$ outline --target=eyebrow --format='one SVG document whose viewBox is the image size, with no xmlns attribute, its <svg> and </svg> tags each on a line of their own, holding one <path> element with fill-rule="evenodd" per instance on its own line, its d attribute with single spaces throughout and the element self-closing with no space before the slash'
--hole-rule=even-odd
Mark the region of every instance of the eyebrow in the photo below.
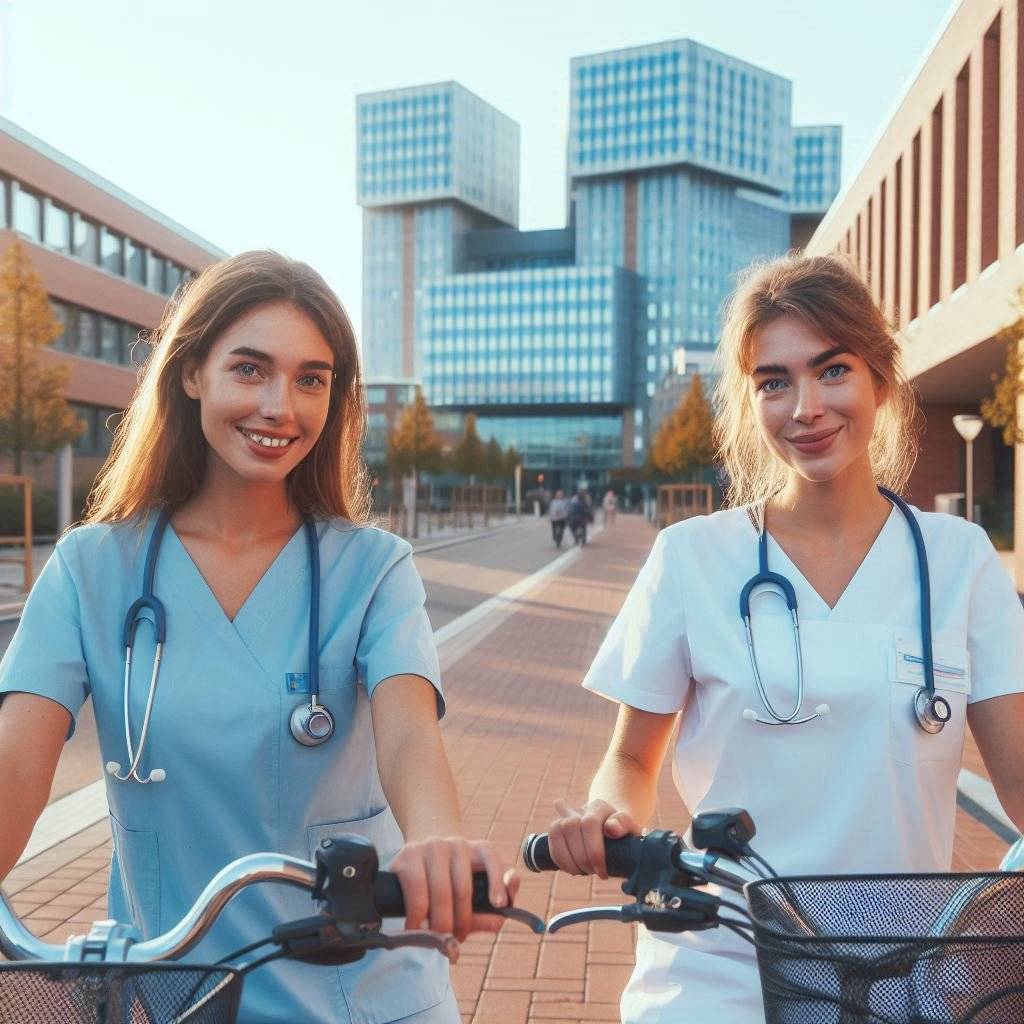
<svg viewBox="0 0 1024 1024">
<path fill-rule="evenodd" d="M 815 368 L 827 362 L 836 356 L 850 351 L 848 347 L 841 345 L 837 345 L 809 359 L 806 364 L 808 368 Z M 779 364 L 766 364 L 755 368 L 752 372 L 754 375 L 761 374 L 785 374 L 789 372 L 786 366 Z"/>
<path fill-rule="evenodd" d="M 242 356 L 265 363 L 272 366 L 275 361 L 271 355 L 260 350 L 245 346 L 241 346 L 232 350 L 229 354 Z M 311 370 L 318 369 L 333 372 L 333 365 L 320 360 L 310 360 L 301 364 L 300 369 L 305 370 Z"/>
</svg>

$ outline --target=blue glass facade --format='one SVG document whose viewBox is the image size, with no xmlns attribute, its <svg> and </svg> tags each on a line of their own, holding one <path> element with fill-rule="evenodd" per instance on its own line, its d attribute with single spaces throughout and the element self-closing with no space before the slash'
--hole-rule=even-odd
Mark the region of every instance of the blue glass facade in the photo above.
<svg viewBox="0 0 1024 1024">
<path fill-rule="evenodd" d="M 841 162 L 841 126 L 802 126 L 793 128 L 794 160 L 793 188 L 789 198 L 790 211 L 794 213 L 825 213 L 839 190 Z"/>
<path fill-rule="evenodd" d="M 622 464 L 623 417 L 621 413 L 609 415 L 590 415 L 478 416 L 477 429 L 483 441 L 494 437 L 505 448 L 511 445 L 522 455 L 524 469 L 531 470 L 607 471 Z"/>
<path fill-rule="evenodd" d="M 571 65 L 570 177 L 613 174 L 668 165 L 686 164 L 734 177 L 777 192 L 789 190 L 792 172 L 791 133 L 791 83 L 786 79 L 687 39 L 575 58 Z"/>
<path fill-rule="evenodd" d="M 357 123 L 358 139 L 357 182 L 358 202 L 365 208 L 450 199 L 463 203 L 508 225 L 518 223 L 519 128 L 512 120 L 457 83 L 449 82 L 362 95 L 357 98 Z"/>
<path fill-rule="evenodd" d="M 723 305 L 743 267 L 789 249 L 792 225 L 821 215 L 839 189 L 840 130 L 831 126 L 792 128 L 790 81 L 686 39 L 573 59 L 568 157 L 570 216 L 567 228 L 523 233 L 514 229 L 518 208 L 518 127 L 454 82 L 359 97 L 359 201 L 364 207 L 364 363 L 376 375 L 416 374 L 432 407 L 441 414 L 478 411 L 480 432 L 524 452 L 527 468 L 581 471 L 642 464 L 653 430 L 651 412 L 657 390 L 676 366 L 706 368 L 718 339 Z"/>
<path fill-rule="evenodd" d="M 633 326 L 634 276 L 619 268 L 605 266 L 519 270 L 453 275 L 426 284 L 419 342 L 422 346 L 424 387 L 432 404 L 442 406 L 629 404 L 631 397 L 629 364 Z"/>
</svg>

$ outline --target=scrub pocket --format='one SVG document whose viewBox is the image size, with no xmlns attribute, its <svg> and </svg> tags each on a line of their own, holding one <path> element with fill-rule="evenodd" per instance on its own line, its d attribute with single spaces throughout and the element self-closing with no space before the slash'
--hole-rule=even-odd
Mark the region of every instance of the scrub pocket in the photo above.
<svg viewBox="0 0 1024 1024">
<path fill-rule="evenodd" d="M 938 636 L 933 643 L 933 661 L 936 692 L 948 701 L 952 714 L 950 722 L 937 734 L 928 734 L 918 725 L 913 706 L 916 691 L 925 684 L 920 633 L 896 631 L 889 650 L 890 732 L 892 758 L 895 762 L 910 766 L 961 761 L 964 742 L 968 701 L 971 690 L 969 651 L 960 638 Z"/>
<path fill-rule="evenodd" d="M 446 996 L 449 986 L 449 962 L 437 952 L 424 950 L 370 951 L 362 960 L 337 968 L 340 986 L 347 1004 L 352 1024 L 390 1024 L 438 1006 Z M 382 869 L 395 856 L 402 844 L 402 835 L 389 806 L 366 818 L 345 820 L 309 826 L 307 832 L 310 860 L 322 839 L 352 833 L 365 837 L 376 846 Z M 395 921 L 395 927 L 385 927 L 389 931 L 399 930 L 403 922 Z"/>
<path fill-rule="evenodd" d="M 119 870 L 120 880 L 113 871 L 110 899 L 112 913 L 118 913 L 120 909 L 117 904 L 120 897 L 133 924 L 140 929 L 146 939 L 161 933 L 160 867 L 158 837 L 155 831 L 128 829 L 111 814 L 110 819 L 112 831 L 114 860 Z"/>
</svg>

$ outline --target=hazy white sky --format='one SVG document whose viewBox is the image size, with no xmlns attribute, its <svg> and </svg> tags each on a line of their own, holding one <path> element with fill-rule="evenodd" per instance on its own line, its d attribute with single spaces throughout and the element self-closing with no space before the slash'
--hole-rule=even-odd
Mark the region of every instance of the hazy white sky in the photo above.
<svg viewBox="0 0 1024 1024">
<path fill-rule="evenodd" d="M 355 201 L 355 96 L 361 92 L 454 78 L 515 119 L 521 127 L 521 228 L 563 226 L 569 61 L 572 56 L 687 36 L 792 79 L 795 123 L 840 123 L 844 130 L 844 183 L 862 163 L 947 13 L 951 0 L 860 0 L 857 5 L 814 0 L 374 0 L 0 0 L 7 13 L 4 115 L 227 251 L 269 246 L 311 263 L 325 275 L 360 324 L 361 290 L 361 215 Z"/>
</svg>

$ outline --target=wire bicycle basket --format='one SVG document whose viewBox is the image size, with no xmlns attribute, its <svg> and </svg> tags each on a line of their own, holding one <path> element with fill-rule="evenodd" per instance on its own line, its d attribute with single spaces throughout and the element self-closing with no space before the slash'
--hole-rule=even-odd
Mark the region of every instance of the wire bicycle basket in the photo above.
<svg viewBox="0 0 1024 1024">
<path fill-rule="evenodd" d="M 45 963 L 24 962 L 0 964 L 0 1024 L 114 1024 L 235 1024 L 242 990 L 242 974 L 229 967 L 196 967 L 171 963 L 139 964 L 101 962 Z"/>
<path fill-rule="evenodd" d="M 967 874 L 885 875 L 773 878 L 749 883 L 746 893 L 764 998 L 766 1024 L 1021 1024 L 1024 1020 L 1024 875 L 993 872 Z"/>
</svg>

